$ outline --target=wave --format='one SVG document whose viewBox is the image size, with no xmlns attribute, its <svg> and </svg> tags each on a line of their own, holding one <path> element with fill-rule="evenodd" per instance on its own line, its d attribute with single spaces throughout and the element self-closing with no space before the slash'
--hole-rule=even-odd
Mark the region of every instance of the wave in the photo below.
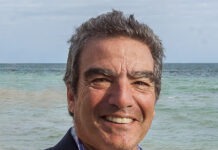
<svg viewBox="0 0 218 150">
<path fill-rule="evenodd" d="M 55 103 L 66 103 L 66 91 L 64 90 L 50 89 L 46 89 L 39 91 L 34 91 L 18 89 L 6 88 L 0 88 L 0 95 L 1 105 L 18 105 L 26 103 L 24 104 L 30 105 L 36 107 L 47 107 Z"/>
</svg>

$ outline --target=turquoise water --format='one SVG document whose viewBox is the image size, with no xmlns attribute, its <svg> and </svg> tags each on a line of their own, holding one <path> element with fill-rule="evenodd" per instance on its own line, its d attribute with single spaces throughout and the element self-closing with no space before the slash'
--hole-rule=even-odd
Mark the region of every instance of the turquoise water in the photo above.
<svg viewBox="0 0 218 150">
<path fill-rule="evenodd" d="M 65 68 L 65 64 L 0 64 L 0 150 L 31 150 L 44 149 L 57 143 L 72 124 L 72 120 L 69 116 L 67 111 L 65 86 L 62 80 Z M 161 95 L 156 107 L 156 115 L 150 131 L 141 144 L 144 149 L 155 150 L 163 149 L 164 150 L 203 150 L 207 149 L 214 150 L 218 149 L 218 69 L 218 64 L 164 64 L 163 83 Z"/>
</svg>

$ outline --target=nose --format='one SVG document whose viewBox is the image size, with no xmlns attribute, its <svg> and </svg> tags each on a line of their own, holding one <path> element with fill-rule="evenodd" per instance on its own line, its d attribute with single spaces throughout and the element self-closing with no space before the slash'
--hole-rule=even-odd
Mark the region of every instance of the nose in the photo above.
<svg viewBox="0 0 218 150">
<path fill-rule="evenodd" d="M 111 89 L 110 93 L 109 100 L 108 100 L 110 105 L 113 105 L 120 109 L 126 108 L 128 107 L 132 107 L 134 102 L 134 101 L 130 85 L 129 85 L 128 81 L 121 81 L 114 83 L 114 84 Z"/>
</svg>

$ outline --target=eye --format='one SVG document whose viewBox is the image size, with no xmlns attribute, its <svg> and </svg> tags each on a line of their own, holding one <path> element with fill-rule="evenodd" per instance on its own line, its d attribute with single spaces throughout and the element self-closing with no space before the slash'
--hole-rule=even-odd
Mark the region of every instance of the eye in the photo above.
<svg viewBox="0 0 218 150">
<path fill-rule="evenodd" d="M 91 81 L 94 83 L 98 83 L 107 82 L 111 82 L 106 78 L 96 78 Z"/>
<path fill-rule="evenodd" d="M 108 88 L 111 84 L 111 80 L 110 80 L 106 78 L 96 78 L 92 80 L 91 81 L 90 85 L 94 88 L 100 88 L 98 89 Z"/>
<path fill-rule="evenodd" d="M 149 84 L 143 81 L 135 81 L 134 84 L 142 86 L 151 86 Z"/>
<path fill-rule="evenodd" d="M 136 88 L 143 91 L 147 90 L 151 87 L 151 83 L 150 83 L 143 81 L 136 81 L 132 83 L 134 86 Z"/>
</svg>

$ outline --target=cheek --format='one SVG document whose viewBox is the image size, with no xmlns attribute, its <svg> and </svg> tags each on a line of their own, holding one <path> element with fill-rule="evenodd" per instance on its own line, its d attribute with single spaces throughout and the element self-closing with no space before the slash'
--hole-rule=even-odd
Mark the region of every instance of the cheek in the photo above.
<svg viewBox="0 0 218 150">
<path fill-rule="evenodd" d="M 88 97 L 89 100 L 91 104 L 92 107 L 93 105 L 93 107 L 97 105 L 103 101 L 105 95 L 105 91 L 104 90 L 94 89 L 91 87 L 89 87 L 87 92 L 85 93 L 86 97 Z"/>
<path fill-rule="evenodd" d="M 77 110 L 80 111 L 84 111 L 82 112 L 90 115 L 96 112 L 95 111 L 95 110 L 97 106 L 101 103 L 104 96 L 104 92 L 103 92 L 99 90 L 93 89 L 90 87 L 85 87 L 87 88 L 83 88 L 83 90 L 81 90 L 78 96 L 79 96 L 78 99 L 79 100 L 78 103 L 77 108 L 81 110 Z"/>
<path fill-rule="evenodd" d="M 153 118 L 155 103 L 155 98 L 154 94 L 146 94 L 148 95 L 141 94 L 143 95 L 139 94 L 137 95 L 138 103 L 139 107 L 140 107 L 145 119 L 151 119 Z"/>
</svg>

